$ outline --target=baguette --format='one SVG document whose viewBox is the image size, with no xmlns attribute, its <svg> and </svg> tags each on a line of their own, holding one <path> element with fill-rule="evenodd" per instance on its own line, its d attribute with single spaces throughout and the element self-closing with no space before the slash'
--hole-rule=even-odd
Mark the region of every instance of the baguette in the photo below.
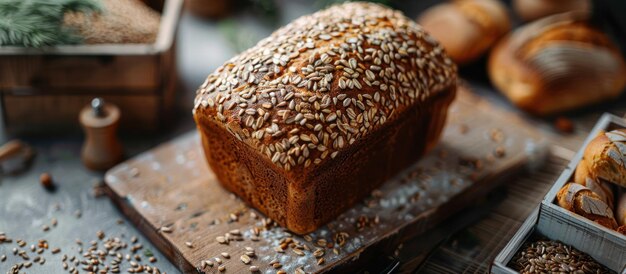
<svg viewBox="0 0 626 274">
<path fill-rule="evenodd" d="M 582 185 L 574 183 L 568 183 L 558 192 L 557 197 L 558 205 L 567 210 L 573 212 L 582 216 L 601 225 L 614 230 L 617 229 L 617 224 L 612 209 L 594 192 Z"/>
</svg>

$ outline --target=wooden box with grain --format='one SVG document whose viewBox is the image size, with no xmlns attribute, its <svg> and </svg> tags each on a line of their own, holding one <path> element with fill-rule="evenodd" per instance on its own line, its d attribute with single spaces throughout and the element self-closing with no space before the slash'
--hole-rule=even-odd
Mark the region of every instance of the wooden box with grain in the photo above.
<svg viewBox="0 0 626 274">
<path fill-rule="evenodd" d="M 575 170 L 582 158 L 587 144 L 602 131 L 608 131 L 619 128 L 626 128 L 626 120 L 610 114 L 604 114 L 596 124 L 577 153 L 572 157 L 566 168 L 545 197 L 540 205 L 534 213 L 530 215 L 514 236 L 494 260 L 491 270 L 492 273 L 519 273 L 509 266 L 512 259 L 522 246 L 533 234 L 561 242 L 588 254 L 601 264 L 618 273 L 626 273 L 626 236 L 577 214 L 560 207 L 556 202 L 557 194 L 562 187 L 569 182 L 573 181 Z"/>
<path fill-rule="evenodd" d="M 176 84 L 175 36 L 182 6 L 184 0 L 144 0 L 148 5 L 161 13 L 161 19 L 158 33 L 155 42 L 151 44 L 99 44 L 65 45 L 41 48 L 29 48 L 10 46 L 0 47 L 0 95 L 5 129 L 10 133 L 19 134 L 60 132 L 79 129 L 78 112 L 95 97 L 100 97 L 119 106 L 122 112 L 121 127 L 138 131 L 152 131 L 159 128 L 173 110 Z"/>
</svg>

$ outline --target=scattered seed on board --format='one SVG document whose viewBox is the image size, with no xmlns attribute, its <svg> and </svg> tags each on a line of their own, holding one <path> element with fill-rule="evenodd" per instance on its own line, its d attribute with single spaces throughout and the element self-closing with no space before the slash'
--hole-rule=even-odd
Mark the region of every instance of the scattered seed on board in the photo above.
<svg viewBox="0 0 626 274">
<path fill-rule="evenodd" d="M 140 171 L 136 168 L 132 168 L 130 171 L 130 175 L 133 177 L 138 177 L 140 175 Z"/>
<path fill-rule="evenodd" d="M 293 251 L 296 255 L 303 256 L 305 255 L 304 252 L 299 249 L 295 248 L 294 250 L 293 248 Z"/>
<path fill-rule="evenodd" d="M 251 260 L 249 256 L 244 254 L 245 255 L 241 255 L 240 259 L 244 264 L 248 264 L 252 261 Z"/>
<path fill-rule="evenodd" d="M 228 240 L 223 236 L 218 236 L 217 238 L 216 236 L 216 241 L 221 244 L 228 244 Z"/>
<path fill-rule="evenodd" d="M 223 252 L 222 251 L 221 256 L 227 259 L 231 258 L 230 257 L 229 253 L 225 252 Z"/>
<path fill-rule="evenodd" d="M 260 270 L 258 266 L 250 266 L 249 268 L 250 272 L 259 272 Z"/>
<path fill-rule="evenodd" d="M 220 272 L 224 272 L 226 269 L 227 268 L 223 265 L 220 265 L 218 268 L 218 269 Z"/>
<path fill-rule="evenodd" d="M 172 227 L 164 226 L 163 226 L 159 229 L 164 233 L 171 233 L 173 231 Z"/>
<path fill-rule="evenodd" d="M 190 242 L 185 242 L 185 245 L 189 248 L 193 248 L 193 244 Z"/>
</svg>

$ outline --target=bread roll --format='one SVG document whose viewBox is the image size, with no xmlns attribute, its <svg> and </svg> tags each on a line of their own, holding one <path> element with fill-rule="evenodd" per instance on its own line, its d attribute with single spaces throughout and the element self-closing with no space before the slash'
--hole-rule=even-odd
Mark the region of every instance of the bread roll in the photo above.
<svg viewBox="0 0 626 274">
<path fill-rule="evenodd" d="M 456 68 L 439 44 L 414 22 L 398 12 L 377 4 L 365 3 L 346 3 L 300 18 L 278 30 L 255 46 L 230 60 L 211 74 L 197 92 L 193 113 L 200 133 L 207 161 L 224 187 L 238 195 L 245 201 L 295 233 L 304 234 L 331 220 L 369 194 L 384 182 L 412 164 L 437 143 L 447 116 L 447 110 L 456 93 Z"/>
<path fill-rule="evenodd" d="M 612 210 L 599 196 L 589 189 L 579 184 L 573 183 L 568 183 L 560 189 L 560 190 L 557 194 L 557 199 L 558 205 L 565 209 L 580 215 L 601 225 L 614 230 L 618 227 Z"/>
<path fill-rule="evenodd" d="M 75 12 L 66 14 L 64 20 L 64 24 L 68 27 L 76 29 L 84 39 L 83 42 L 87 44 L 106 44 L 110 43 L 121 44 L 131 44 L 140 43 L 147 44 L 154 43 L 158 34 L 160 23 L 160 14 L 149 7 L 143 2 L 139 0 L 102 0 L 103 11 L 99 14 L 87 14 L 80 12 Z"/>
<path fill-rule="evenodd" d="M 626 190 L 624 189 L 623 188 L 619 196 L 616 208 L 616 213 L 615 217 L 617 221 L 617 222 L 620 226 L 625 227 L 626 225 Z"/>
<path fill-rule="evenodd" d="M 560 13 L 576 11 L 588 12 L 591 8 L 591 0 L 513 0 L 513 7 L 517 15 L 524 21 L 532 21 L 544 17 Z"/>
<path fill-rule="evenodd" d="M 491 53 L 489 61 L 489 75 L 492 82 L 511 102 L 524 110 L 536 115 L 548 115 L 574 109 L 618 97 L 623 90 L 626 83 L 626 67 L 624 59 L 616 45 L 603 33 L 586 23 L 586 15 L 571 13 L 551 16 L 528 24 L 516 30 L 509 36 L 501 40 Z"/>
<path fill-rule="evenodd" d="M 435 6 L 425 11 L 417 21 L 421 25 L 440 42 L 452 59 L 459 64 L 465 64 L 478 58 L 494 45 L 496 41 L 510 30 L 510 23 L 509 16 L 505 7 L 498 0 L 460 0 L 449 3 L 443 3 Z"/>
<path fill-rule="evenodd" d="M 603 134 L 596 137 L 589 143 L 585 149 L 583 159 L 588 168 L 589 172 L 592 177 L 607 181 L 626 188 L 626 129 L 618 129 Z"/>
<path fill-rule="evenodd" d="M 611 185 L 603 181 L 601 181 L 593 177 L 589 172 L 585 161 L 583 158 L 579 163 L 575 171 L 575 175 L 574 182 L 581 185 L 585 186 L 595 193 L 608 205 L 613 208 L 615 196 Z"/>
</svg>

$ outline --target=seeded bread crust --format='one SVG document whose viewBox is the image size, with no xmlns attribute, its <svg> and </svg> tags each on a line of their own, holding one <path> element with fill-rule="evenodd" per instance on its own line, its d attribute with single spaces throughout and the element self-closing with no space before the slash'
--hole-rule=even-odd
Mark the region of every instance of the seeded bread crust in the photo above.
<svg viewBox="0 0 626 274">
<path fill-rule="evenodd" d="M 297 233 L 309 232 L 336 216 L 402 169 L 414 162 L 437 141 L 445 120 L 447 109 L 456 93 L 456 68 L 440 46 L 415 23 L 398 12 L 377 4 L 348 3 L 302 17 L 275 32 L 252 48 L 233 58 L 208 77 L 197 93 L 193 114 L 200 131 L 208 162 L 223 185 L 284 226 Z"/>
</svg>

